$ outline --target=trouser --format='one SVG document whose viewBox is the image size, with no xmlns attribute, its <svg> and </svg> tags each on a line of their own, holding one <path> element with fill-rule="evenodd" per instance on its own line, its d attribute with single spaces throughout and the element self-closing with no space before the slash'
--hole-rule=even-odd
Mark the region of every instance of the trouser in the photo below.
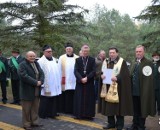
<svg viewBox="0 0 160 130">
<path fill-rule="evenodd" d="M 95 91 L 95 99 L 98 100 L 98 89 L 99 85 L 98 87 L 99 83 L 99 79 L 95 79 L 94 83 Z"/>
<path fill-rule="evenodd" d="M 110 127 L 119 129 L 123 129 L 124 125 L 124 116 L 116 116 L 117 121 L 115 121 L 115 117 L 113 116 L 108 116 L 108 122 Z"/>
<path fill-rule="evenodd" d="M 39 97 L 36 97 L 33 101 L 29 101 L 23 100 L 21 101 L 22 109 L 22 119 L 23 127 L 29 127 L 34 124 L 34 125 L 37 124 L 38 124 L 38 119 L 39 119 L 38 115 L 39 101 Z"/>
<path fill-rule="evenodd" d="M 2 80 L 0 81 L 1 85 L 2 97 L 2 101 L 6 101 L 7 99 L 7 94 L 6 87 L 7 83 L 6 85 L 6 80 Z"/>
<path fill-rule="evenodd" d="M 133 96 L 133 111 L 134 109 L 133 123 L 134 126 L 141 130 L 145 130 L 145 122 L 146 118 L 142 117 L 141 114 L 141 106 L 140 97 L 138 96 Z"/>
<path fill-rule="evenodd" d="M 20 102 L 19 93 L 19 87 L 20 85 L 19 80 L 15 80 L 11 79 L 12 92 L 14 101 L 15 102 L 19 103 Z"/>
<path fill-rule="evenodd" d="M 156 106 L 157 109 L 156 109 L 159 113 L 160 111 L 160 90 L 156 90 L 155 93 Z"/>
</svg>

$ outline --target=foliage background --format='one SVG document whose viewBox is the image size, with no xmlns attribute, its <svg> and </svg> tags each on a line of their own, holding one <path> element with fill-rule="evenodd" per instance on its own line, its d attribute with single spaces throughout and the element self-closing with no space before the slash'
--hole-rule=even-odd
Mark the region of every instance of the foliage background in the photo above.
<svg viewBox="0 0 160 130">
<path fill-rule="evenodd" d="M 102 49 L 107 52 L 110 46 L 114 46 L 118 47 L 120 51 L 120 55 L 128 61 L 132 61 L 134 58 L 134 51 L 135 47 L 139 44 L 143 44 L 146 48 L 146 55 L 149 59 L 154 51 L 160 51 L 160 25 L 159 21 L 160 15 L 160 4 L 159 0 L 152 0 L 150 6 L 143 10 L 141 14 L 133 19 L 128 14 L 122 15 L 115 9 L 109 10 L 104 7 L 100 7 L 99 5 L 95 5 L 94 12 L 93 16 L 88 19 L 84 16 L 91 14 L 87 10 L 83 8 L 76 5 L 69 5 L 65 4 L 66 0 L 31 0 L 27 3 L 12 3 L 12 2 L 0 4 L 0 47 L 4 54 L 8 57 L 11 55 L 11 51 L 13 47 L 19 48 L 24 55 L 26 51 L 31 50 L 36 51 L 39 57 L 41 50 L 42 46 L 46 44 L 50 44 L 54 49 L 55 53 L 54 54 L 57 58 L 64 53 L 64 46 L 67 41 L 73 43 L 75 53 L 79 54 L 78 53 L 82 45 L 85 43 L 89 44 L 91 51 L 91 56 L 96 56 L 98 52 Z M 20 24 L 14 25 L 15 20 L 20 22 L 18 23 Z M 135 18 L 139 20 L 138 22 L 135 22 Z"/>
</svg>

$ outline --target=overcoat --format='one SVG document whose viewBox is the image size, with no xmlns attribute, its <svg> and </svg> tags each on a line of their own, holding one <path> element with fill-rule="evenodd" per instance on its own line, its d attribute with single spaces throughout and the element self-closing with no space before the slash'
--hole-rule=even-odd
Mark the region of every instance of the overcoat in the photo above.
<svg viewBox="0 0 160 130">
<path fill-rule="evenodd" d="M 147 117 L 148 115 L 153 116 L 155 115 L 155 91 L 154 87 L 153 70 L 153 63 L 149 60 L 144 57 L 141 60 L 141 64 L 140 62 L 138 70 L 139 78 L 140 95 L 141 109 L 142 118 L 143 117 Z M 135 66 L 135 63 L 133 63 L 133 65 L 131 67 L 131 79 L 132 77 Z M 149 69 L 149 71 L 149 72 L 145 73 L 147 72 L 144 71 L 148 71 L 146 68 L 145 70 L 146 66 L 148 68 L 151 68 L 151 70 Z M 146 73 L 151 73 L 149 75 Z M 132 88 L 133 90 L 133 85 Z"/>
<path fill-rule="evenodd" d="M 26 100 L 31 101 L 35 99 L 35 88 L 37 85 L 37 81 L 38 81 L 41 81 L 43 85 L 44 81 L 44 75 L 43 71 L 40 66 L 38 62 L 36 61 L 34 62 L 39 72 L 39 79 L 37 80 L 36 78 L 36 74 L 33 68 L 29 62 L 25 59 L 24 61 L 20 63 L 18 70 L 18 72 L 20 79 L 20 99 L 22 100 Z M 40 90 L 42 89 L 39 89 L 39 96 L 40 94 Z"/>
</svg>

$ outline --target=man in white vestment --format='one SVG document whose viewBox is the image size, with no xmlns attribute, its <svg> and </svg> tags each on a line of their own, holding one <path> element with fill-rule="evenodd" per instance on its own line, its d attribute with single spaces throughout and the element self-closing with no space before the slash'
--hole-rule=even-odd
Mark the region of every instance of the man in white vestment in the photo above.
<svg viewBox="0 0 160 130">
<path fill-rule="evenodd" d="M 65 46 L 65 48 L 66 54 L 61 55 L 59 59 L 58 64 L 60 69 L 61 81 L 62 93 L 59 98 L 59 112 L 72 114 L 73 112 L 73 100 L 74 94 L 76 83 L 76 79 L 74 73 L 74 67 L 76 58 L 78 58 L 78 56 L 77 55 L 73 53 L 73 47 L 71 43 L 67 43 Z"/>
<path fill-rule="evenodd" d="M 56 58 L 55 59 L 52 55 L 52 48 L 50 46 L 46 45 L 43 48 L 43 55 L 38 61 L 41 67 L 44 72 L 45 78 L 44 83 L 42 87 L 41 94 L 40 103 L 39 114 L 40 118 L 52 118 L 58 115 L 57 113 L 57 109 L 58 97 L 61 93 L 60 75 L 60 73 Z"/>
</svg>

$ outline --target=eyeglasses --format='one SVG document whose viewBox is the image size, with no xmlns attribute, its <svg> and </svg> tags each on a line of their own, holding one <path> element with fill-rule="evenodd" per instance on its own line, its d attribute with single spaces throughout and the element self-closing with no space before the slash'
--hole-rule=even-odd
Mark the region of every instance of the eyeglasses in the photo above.
<svg viewBox="0 0 160 130">
<path fill-rule="evenodd" d="M 46 51 L 44 52 L 50 53 L 53 51 Z"/>
</svg>

